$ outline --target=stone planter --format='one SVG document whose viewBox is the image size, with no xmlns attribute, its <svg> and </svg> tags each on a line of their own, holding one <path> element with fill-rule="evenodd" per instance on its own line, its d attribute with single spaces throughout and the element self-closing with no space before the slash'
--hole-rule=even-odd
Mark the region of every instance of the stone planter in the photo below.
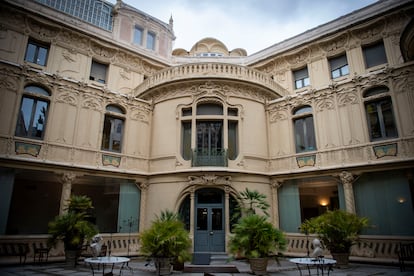
<svg viewBox="0 0 414 276">
<path fill-rule="evenodd" d="M 159 275 L 169 275 L 172 273 L 173 267 L 172 262 L 173 264 L 173 259 L 171 258 L 155 258 L 154 261 L 156 269 L 156 274 Z"/>
<path fill-rule="evenodd" d="M 268 258 L 252 258 L 250 260 L 249 258 L 250 267 L 251 271 L 256 275 L 266 275 L 267 273 Z"/>
<path fill-rule="evenodd" d="M 335 253 L 331 252 L 332 257 L 337 261 L 336 266 L 341 267 L 339 268 L 344 268 L 348 267 L 349 261 L 349 253 Z"/>
</svg>

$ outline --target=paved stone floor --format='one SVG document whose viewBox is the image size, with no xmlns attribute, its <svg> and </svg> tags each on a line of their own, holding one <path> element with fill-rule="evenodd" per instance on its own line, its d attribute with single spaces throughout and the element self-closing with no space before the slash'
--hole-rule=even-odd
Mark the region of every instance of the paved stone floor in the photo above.
<svg viewBox="0 0 414 276">
<path fill-rule="evenodd" d="M 0 276 L 6 276 L 27 275 L 31 276 L 48 275 L 65 275 L 88 276 L 92 275 L 92 271 L 88 264 L 81 263 L 74 268 L 68 267 L 63 262 L 53 262 L 55 263 L 41 264 L 9 265 L 0 265 Z M 397 266 L 360 263 L 351 263 L 347 268 L 333 268 L 329 275 L 340 276 L 349 276 L 353 275 L 357 276 L 376 275 L 402 275 L 406 276 L 410 275 L 414 275 L 414 268 L 410 267 L 404 272 L 400 272 L 399 267 Z M 286 259 L 280 259 L 280 265 L 273 261 L 270 262 L 268 268 L 268 275 L 278 275 L 282 276 L 299 275 L 309 275 L 307 268 L 302 266 L 301 273 L 297 267 Z M 155 269 L 153 265 L 147 263 L 141 259 L 132 259 L 128 266 L 122 270 L 122 275 L 126 276 L 130 275 L 155 276 Z M 202 273 L 186 273 L 178 271 L 173 271 L 172 276 L 231 276 L 229 275 L 242 276 L 251 275 L 248 264 L 243 261 L 233 261 L 228 264 L 234 264 L 238 269 L 240 273 L 216 273 L 212 272 L 208 274 Z M 119 267 L 115 267 L 113 271 L 114 275 L 119 275 Z M 311 275 L 317 275 L 316 269 L 310 269 Z M 102 268 L 98 271 L 95 270 L 95 275 L 102 275 Z M 105 273 L 110 272 L 110 268 L 106 266 Z M 326 270 L 324 275 L 327 275 Z"/>
</svg>

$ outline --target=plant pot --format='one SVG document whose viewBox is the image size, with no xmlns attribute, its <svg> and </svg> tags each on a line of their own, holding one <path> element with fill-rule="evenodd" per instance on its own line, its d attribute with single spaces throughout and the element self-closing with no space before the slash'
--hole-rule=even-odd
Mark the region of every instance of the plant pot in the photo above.
<svg viewBox="0 0 414 276">
<path fill-rule="evenodd" d="M 156 274 L 159 275 L 170 275 L 172 272 L 173 265 L 172 267 L 173 259 L 171 258 L 155 258 L 154 261 L 156 269 Z"/>
<path fill-rule="evenodd" d="M 65 260 L 66 266 L 71 267 L 75 267 L 77 262 L 78 254 L 78 250 L 65 250 Z"/>
<path fill-rule="evenodd" d="M 266 275 L 267 273 L 268 258 L 252 258 L 250 260 L 249 258 L 250 267 L 251 271 L 256 275 Z"/>
<path fill-rule="evenodd" d="M 349 253 L 337 253 L 331 252 L 332 257 L 337 261 L 336 266 L 343 268 L 344 268 L 348 267 L 349 261 Z"/>
</svg>

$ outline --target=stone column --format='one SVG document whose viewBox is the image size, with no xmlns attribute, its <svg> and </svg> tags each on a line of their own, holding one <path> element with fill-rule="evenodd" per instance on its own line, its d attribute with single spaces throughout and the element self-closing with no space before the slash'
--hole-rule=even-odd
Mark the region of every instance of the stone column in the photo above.
<svg viewBox="0 0 414 276">
<path fill-rule="evenodd" d="M 72 172 L 66 172 L 61 175 L 61 179 L 60 180 L 62 184 L 62 188 L 60 206 L 59 215 L 61 215 L 67 212 L 68 203 L 70 199 L 71 195 L 72 183 L 76 177 L 76 174 Z"/>
<path fill-rule="evenodd" d="M 272 180 L 271 185 L 271 198 L 272 202 L 271 203 L 271 217 L 272 221 L 275 226 L 275 227 L 280 228 L 280 223 L 278 209 L 278 190 L 282 185 L 283 182 L 281 181 L 276 180 Z"/>
<path fill-rule="evenodd" d="M 230 199 L 230 188 L 226 186 L 225 188 L 224 186 L 225 196 L 224 206 L 225 218 L 225 230 L 226 236 L 225 241 L 225 251 L 228 252 L 227 249 L 227 241 L 228 241 L 227 237 L 229 237 L 230 231 L 230 209 L 229 211 L 230 205 L 229 201 Z"/>
<path fill-rule="evenodd" d="M 342 172 L 341 172 L 339 176 L 342 183 L 344 189 L 344 193 L 346 210 L 347 211 L 354 214 L 356 213 L 353 189 L 353 185 L 354 177 L 350 172 L 344 171 Z"/>
<path fill-rule="evenodd" d="M 195 206 L 195 189 L 193 186 L 190 191 L 190 237 L 192 237 L 192 249 L 194 249 L 194 230 Z"/>
<path fill-rule="evenodd" d="M 144 230 L 145 229 L 146 211 L 146 204 L 148 188 L 149 186 L 148 181 L 144 181 L 142 182 L 137 182 L 137 184 L 139 187 L 141 192 L 140 209 L 139 230 L 140 232 Z"/>
</svg>

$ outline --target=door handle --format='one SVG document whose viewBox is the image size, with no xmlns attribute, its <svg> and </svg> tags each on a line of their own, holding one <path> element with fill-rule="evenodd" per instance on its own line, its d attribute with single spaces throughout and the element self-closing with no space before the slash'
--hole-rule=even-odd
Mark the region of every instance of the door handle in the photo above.
<svg viewBox="0 0 414 276">
<path fill-rule="evenodd" d="M 210 231 L 209 234 L 212 235 L 215 233 L 212 231 Z"/>
</svg>

